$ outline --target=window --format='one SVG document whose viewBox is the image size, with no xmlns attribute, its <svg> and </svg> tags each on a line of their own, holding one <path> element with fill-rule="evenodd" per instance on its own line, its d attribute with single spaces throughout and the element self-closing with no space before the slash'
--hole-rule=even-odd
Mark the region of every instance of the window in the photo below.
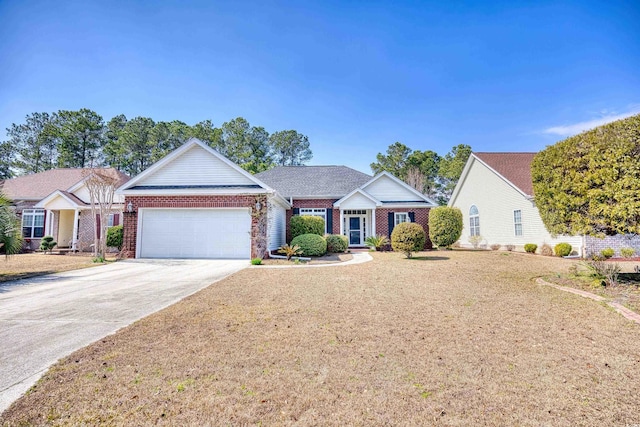
<svg viewBox="0 0 640 427">
<path fill-rule="evenodd" d="M 326 209 L 324 208 L 300 208 L 299 211 L 299 215 L 313 216 L 317 216 L 321 217 L 324 221 L 325 225 L 325 233 L 328 231 L 326 230 L 327 226 Z"/>
<path fill-rule="evenodd" d="M 400 213 L 395 213 L 395 223 L 394 225 L 396 226 L 401 223 L 408 222 L 409 222 L 409 218 L 408 213 L 404 212 L 398 212 Z"/>
<path fill-rule="evenodd" d="M 40 238 L 44 236 L 44 222 L 45 214 L 44 210 L 34 209 L 25 209 L 22 213 L 22 225 L 23 237 L 28 238 Z"/>
<path fill-rule="evenodd" d="M 480 236 L 479 213 L 478 208 L 474 205 L 472 205 L 469 211 L 470 223 L 470 236 Z"/>
<path fill-rule="evenodd" d="M 114 225 L 115 214 L 111 213 L 113 214 L 109 214 L 107 223 L 107 227 L 113 227 Z"/>
<path fill-rule="evenodd" d="M 514 221 L 514 228 L 515 236 L 521 236 L 523 235 L 522 222 L 522 217 L 521 210 L 515 210 L 513 211 Z"/>
</svg>

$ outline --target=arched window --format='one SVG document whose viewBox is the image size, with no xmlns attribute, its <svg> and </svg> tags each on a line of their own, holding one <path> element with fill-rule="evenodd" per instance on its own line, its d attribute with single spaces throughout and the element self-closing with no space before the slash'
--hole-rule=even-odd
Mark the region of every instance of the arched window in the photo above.
<svg viewBox="0 0 640 427">
<path fill-rule="evenodd" d="M 472 205 L 469 211 L 470 223 L 470 236 L 480 236 L 480 232 L 479 213 L 478 208 L 474 205 Z"/>
</svg>

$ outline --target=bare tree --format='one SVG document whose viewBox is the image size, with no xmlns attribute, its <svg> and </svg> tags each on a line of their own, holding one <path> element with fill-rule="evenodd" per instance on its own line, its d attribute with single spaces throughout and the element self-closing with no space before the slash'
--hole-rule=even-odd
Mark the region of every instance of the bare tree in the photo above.
<svg viewBox="0 0 640 427">
<path fill-rule="evenodd" d="M 418 167 L 411 167 L 407 172 L 406 183 L 418 191 L 424 194 L 427 181 L 424 173 L 422 173 Z"/>
<path fill-rule="evenodd" d="M 115 170 L 111 169 L 90 168 L 85 170 L 86 177 L 85 184 L 89 193 L 92 218 L 94 226 L 94 248 L 93 255 L 97 258 L 104 258 L 107 249 L 106 242 L 106 237 L 108 222 L 108 218 L 113 206 L 114 196 L 119 182 L 119 178 Z"/>
</svg>

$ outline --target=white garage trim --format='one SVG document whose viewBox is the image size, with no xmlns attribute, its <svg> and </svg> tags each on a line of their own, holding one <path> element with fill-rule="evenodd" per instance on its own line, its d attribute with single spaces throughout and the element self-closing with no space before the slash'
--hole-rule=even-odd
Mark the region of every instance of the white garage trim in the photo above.
<svg viewBox="0 0 640 427">
<path fill-rule="evenodd" d="M 139 208 L 138 213 L 138 218 L 136 244 L 136 258 L 205 258 L 249 259 L 251 255 L 251 217 L 249 208 Z"/>
</svg>

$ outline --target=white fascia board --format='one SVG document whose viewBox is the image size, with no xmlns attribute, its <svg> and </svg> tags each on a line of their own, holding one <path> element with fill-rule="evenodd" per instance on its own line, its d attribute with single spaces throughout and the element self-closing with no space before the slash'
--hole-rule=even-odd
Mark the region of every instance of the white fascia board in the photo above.
<svg viewBox="0 0 640 427">
<path fill-rule="evenodd" d="M 382 177 L 385 176 L 389 178 L 394 182 L 399 185 L 405 188 L 415 194 L 416 196 L 429 203 L 434 207 L 439 205 L 423 194 L 401 180 L 393 175 L 386 171 L 384 171 L 379 174 L 375 176 L 369 181 L 360 187 L 360 189 L 363 189 L 370 185 Z"/>
<path fill-rule="evenodd" d="M 269 193 L 269 192 L 262 188 L 246 189 L 241 190 L 235 189 L 160 189 L 152 190 L 154 189 L 136 190 L 123 190 L 118 193 L 127 196 L 144 196 L 185 195 L 253 195 Z"/>
<path fill-rule="evenodd" d="M 370 200 L 378 207 L 382 206 L 382 202 L 376 199 L 365 191 L 361 189 L 362 187 L 354 190 L 342 198 L 336 201 L 333 206 L 335 207 L 339 207 L 341 203 L 342 203 L 347 200 L 355 194 L 358 193 L 364 196 Z"/>
<path fill-rule="evenodd" d="M 45 208 L 45 205 L 57 197 L 61 197 L 69 203 L 75 208 L 78 208 L 84 206 L 78 204 L 74 201 L 68 197 L 59 190 L 57 190 L 52 193 L 34 205 L 34 208 Z"/>
<path fill-rule="evenodd" d="M 413 208 L 411 209 L 420 208 L 431 208 L 435 207 L 428 204 L 408 204 L 410 203 L 402 204 L 384 203 L 379 207 L 386 208 L 400 209 L 403 208 Z"/>
<path fill-rule="evenodd" d="M 474 153 L 471 153 L 460 176 L 448 203 L 447 206 L 451 207 L 453 206 L 462 186 L 463 186 L 471 167 L 471 165 L 477 158 Z"/>
</svg>

